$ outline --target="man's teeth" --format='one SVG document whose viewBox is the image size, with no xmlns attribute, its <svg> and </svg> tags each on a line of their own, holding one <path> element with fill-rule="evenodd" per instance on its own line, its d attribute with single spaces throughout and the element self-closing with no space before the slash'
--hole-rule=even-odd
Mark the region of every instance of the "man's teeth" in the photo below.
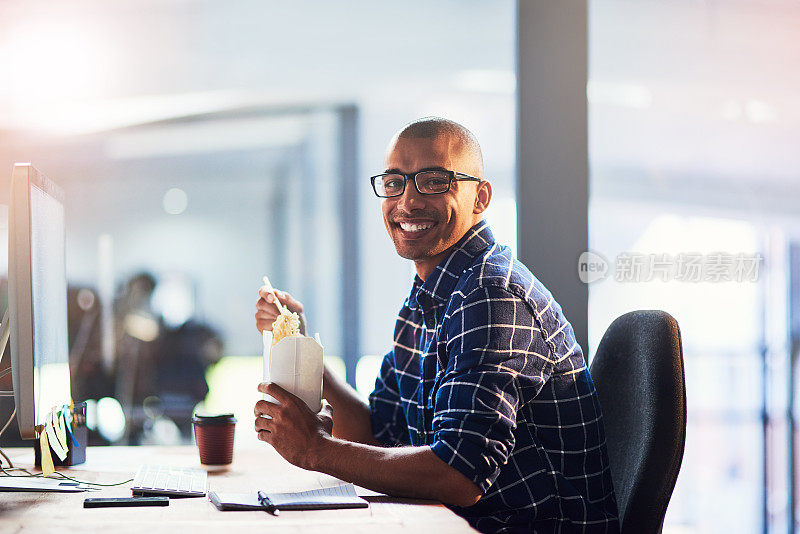
<svg viewBox="0 0 800 534">
<path fill-rule="evenodd" d="M 401 228 L 405 231 L 410 232 L 417 232 L 428 229 L 435 225 L 432 223 L 425 223 L 417 224 L 405 223 L 401 222 L 399 224 Z"/>
</svg>

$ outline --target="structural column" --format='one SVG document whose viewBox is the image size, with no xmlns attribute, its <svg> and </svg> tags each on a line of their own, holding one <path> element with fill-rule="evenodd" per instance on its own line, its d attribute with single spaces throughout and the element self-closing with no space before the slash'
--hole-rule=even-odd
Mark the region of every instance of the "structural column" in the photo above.
<svg viewBox="0 0 800 534">
<path fill-rule="evenodd" d="M 518 254 L 520 258 L 553 294 L 574 327 L 577 339 L 584 351 L 588 351 L 588 287 L 578 279 L 578 258 L 588 247 L 588 167 L 587 132 L 587 0 L 518 0 L 517 29 L 518 33 L 517 68 L 518 107 L 517 121 L 517 189 Z"/>
<path fill-rule="evenodd" d="M 343 105 L 338 110 L 340 125 L 340 173 L 342 234 L 341 234 L 343 282 L 342 291 L 342 344 L 348 382 L 355 388 L 356 367 L 361 354 L 360 349 L 359 278 L 359 258 L 358 193 L 359 189 L 358 172 L 358 111 L 356 105 Z"/>
</svg>

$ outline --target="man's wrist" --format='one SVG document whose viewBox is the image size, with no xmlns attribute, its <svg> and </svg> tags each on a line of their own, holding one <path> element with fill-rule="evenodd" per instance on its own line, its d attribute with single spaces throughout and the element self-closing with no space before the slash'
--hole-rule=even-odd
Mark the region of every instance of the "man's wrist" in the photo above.
<svg viewBox="0 0 800 534">
<path fill-rule="evenodd" d="M 311 471 L 325 472 L 331 458 L 339 440 L 330 435 L 326 435 L 320 434 L 316 440 L 314 445 L 311 447 L 307 456 L 307 464 L 304 468 Z"/>
</svg>

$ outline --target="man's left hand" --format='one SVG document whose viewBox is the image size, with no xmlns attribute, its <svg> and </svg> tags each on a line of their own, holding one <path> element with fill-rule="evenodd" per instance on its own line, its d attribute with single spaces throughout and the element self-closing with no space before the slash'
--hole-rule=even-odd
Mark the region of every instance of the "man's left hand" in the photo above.
<svg viewBox="0 0 800 534">
<path fill-rule="evenodd" d="M 327 441 L 331 436 L 333 423 L 331 406 L 323 399 L 321 412 L 315 414 L 310 410 L 304 401 L 274 383 L 264 382 L 259 384 L 258 390 L 275 398 L 281 404 L 260 400 L 255 404 L 255 429 L 260 440 L 270 443 L 281 456 L 291 463 L 301 468 L 313 470 L 318 463 Z"/>
</svg>

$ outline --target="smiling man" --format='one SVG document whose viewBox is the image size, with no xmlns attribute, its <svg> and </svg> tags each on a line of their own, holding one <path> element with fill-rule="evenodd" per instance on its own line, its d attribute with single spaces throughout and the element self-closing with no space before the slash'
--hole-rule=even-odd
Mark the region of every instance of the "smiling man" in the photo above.
<svg viewBox="0 0 800 534">
<path fill-rule="evenodd" d="M 327 400 L 320 414 L 313 414 L 303 402 L 273 384 L 263 383 L 258 389 L 275 397 L 281 405 L 260 401 L 255 405 L 255 431 L 291 463 L 392 495 L 438 499 L 483 532 L 618 532 L 617 510 L 608 464 L 599 403 L 586 363 L 569 322 L 549 291 L 503 246 L 496 243 L 483 215 L 492 198 L 492 187 L 484 177 L 481 150 L 474 136 L 463 126 L 443 118 L 424 118 L 407 125 L 388 144 L 385 172 L 371 178 L 373 190 L 382 200 L 383 221 L 399 255 L 415 262 L 417 275 L 397 319 L 392 349 L 385 357 L 367 406 L 354 391 L 326 370 L 322 392 Z M 256 313 L 257 329 L 270 329 L 277 313 L 272 297 L 262 287 Z M 288 308 L 301 314 L 304 331 L 303 305 L 285 293 L 278 295 Z"/>
</svg>

